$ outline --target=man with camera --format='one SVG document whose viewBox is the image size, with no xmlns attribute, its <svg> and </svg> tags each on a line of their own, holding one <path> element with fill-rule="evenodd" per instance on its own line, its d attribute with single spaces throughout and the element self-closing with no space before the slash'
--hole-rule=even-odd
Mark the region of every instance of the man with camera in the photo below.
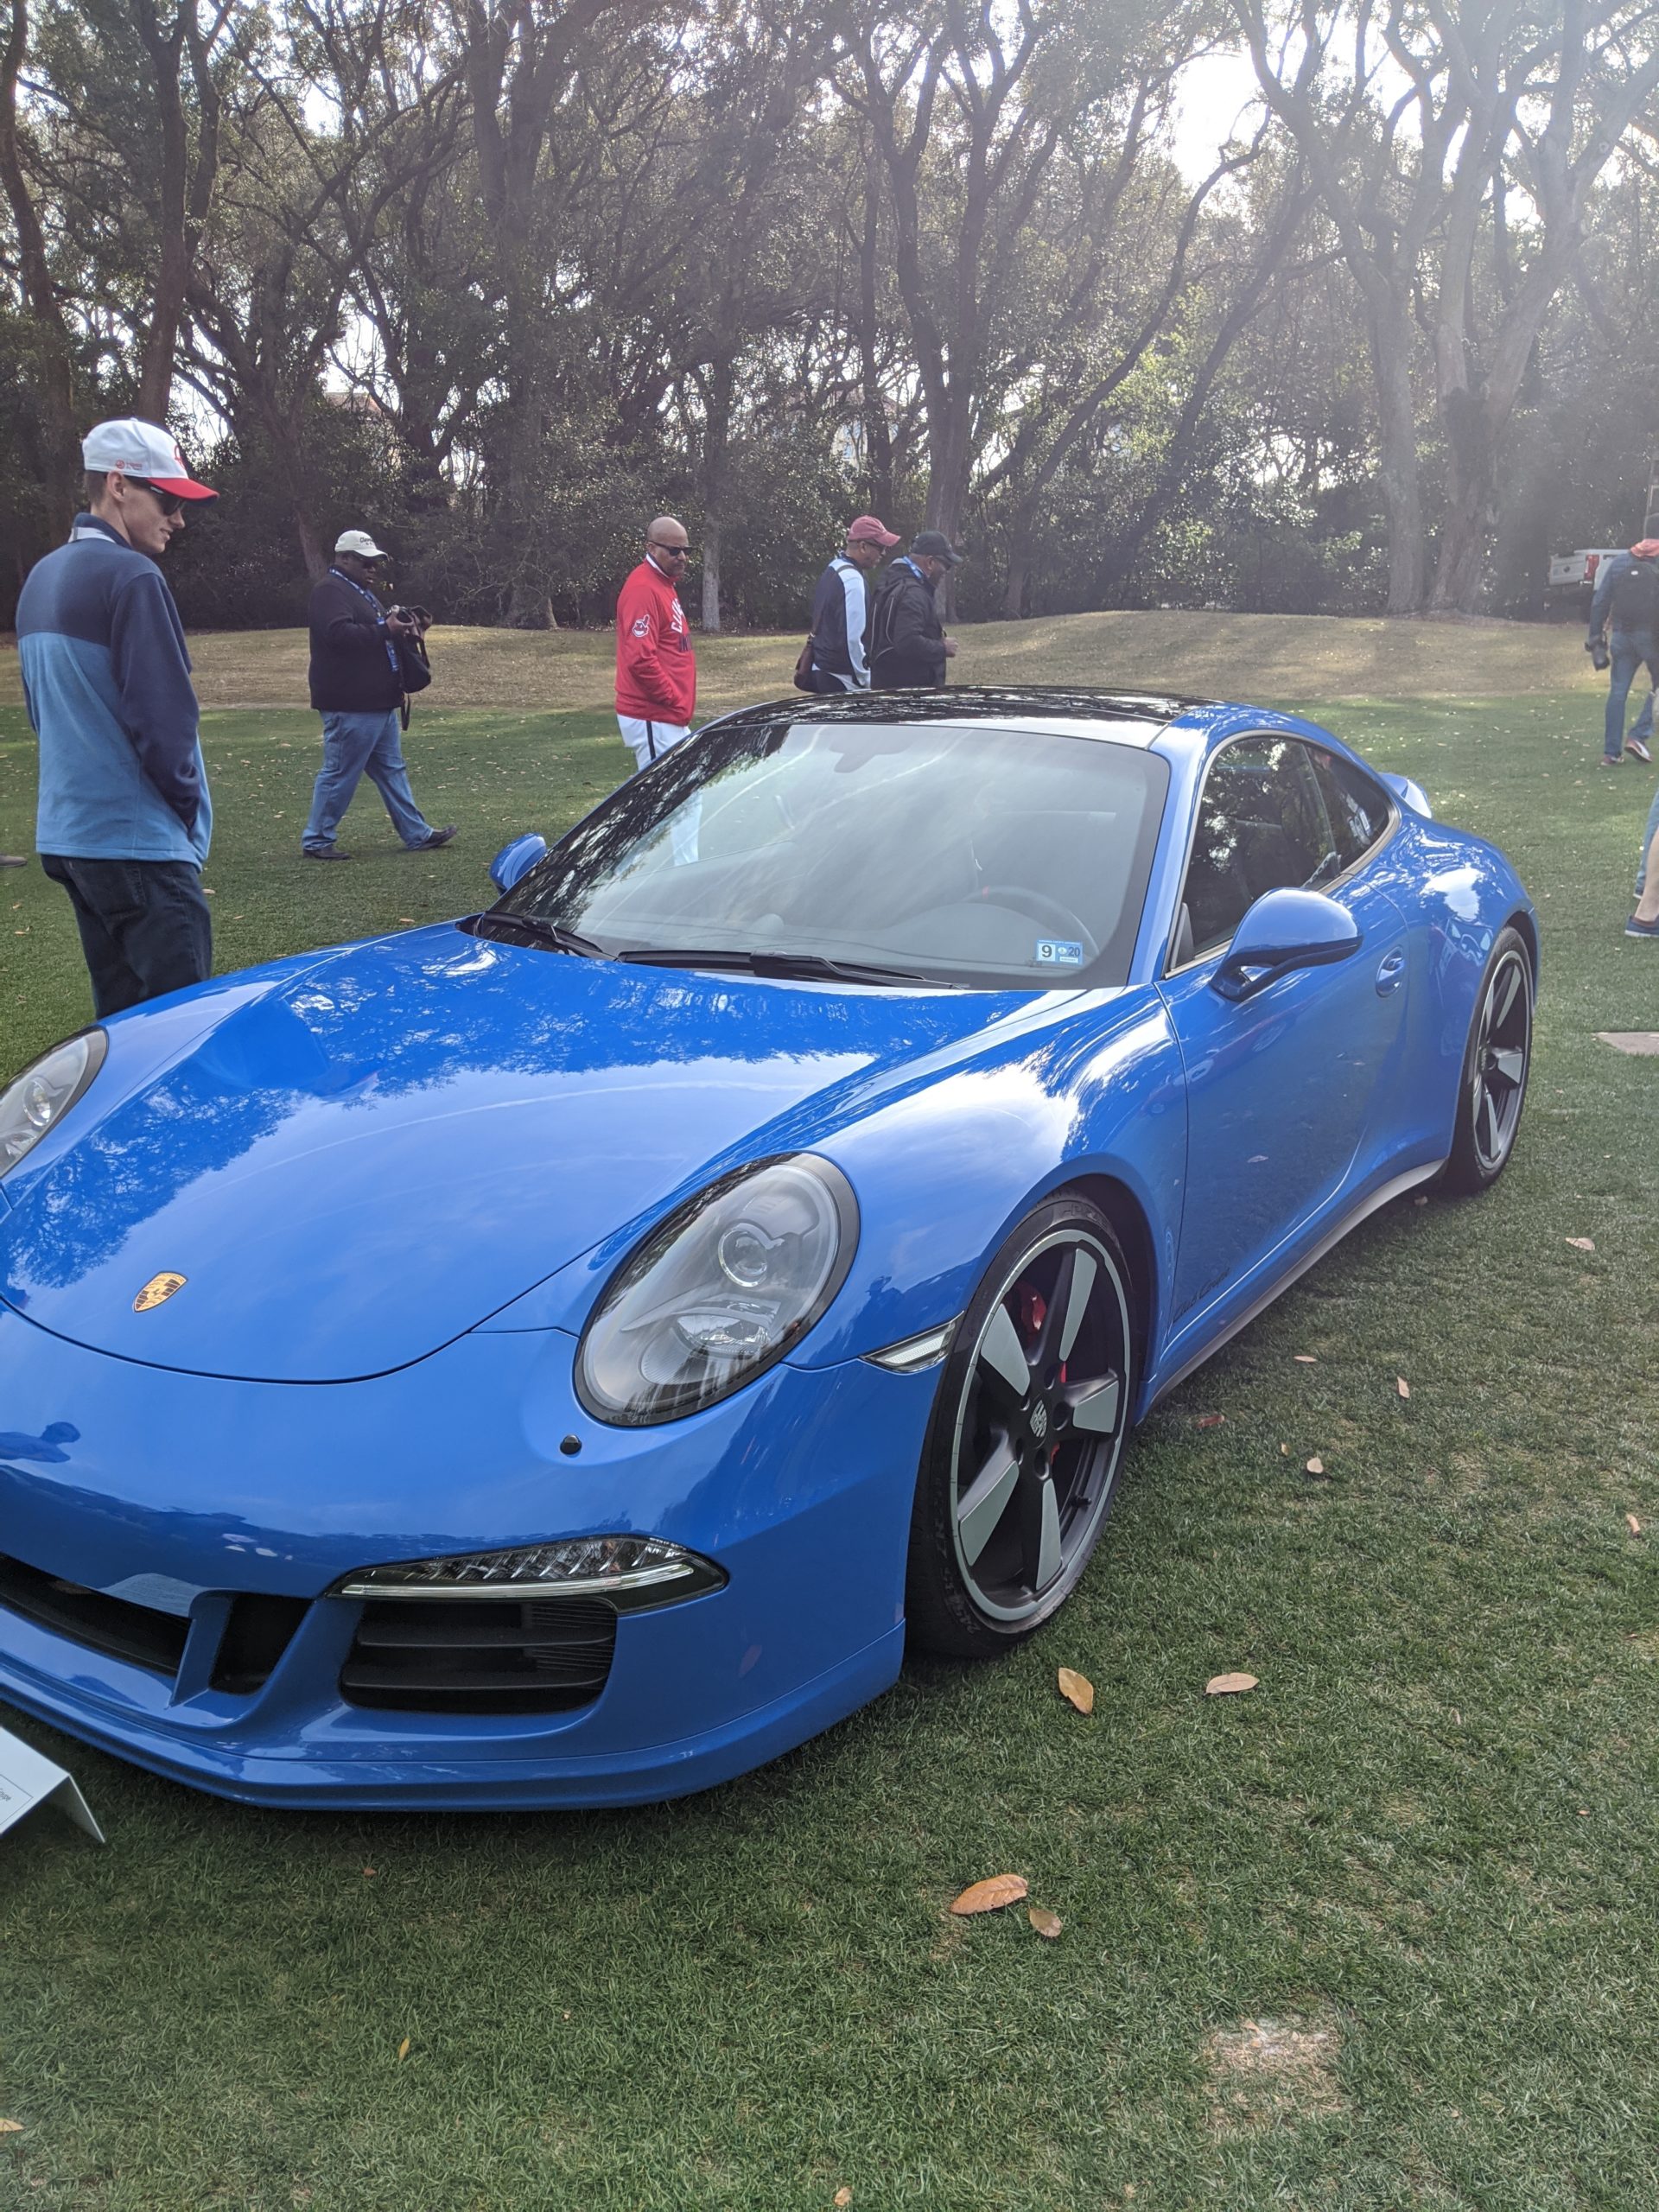
<svg viewBox="0 0 1659 2212">
<path fill-rule="evenodd" d="M 308 612 L 310 639 L 309 684 L 311 704 L 322 716 L 323 757 L 302 838 L 303 856 L 321 861 L 349 859 L 334 842 L 338 826 L 365 772 L 374 783 L 405 849 L 413 851 L 435 850 L 457 835 L 454 824 L 435 829 L 423 817 L 413 795 L 401 748 L 400 728 L 407 725 L 409 696 L 429 684 L 431 677 L 423 639 L 431 618 L 423 608 L 385 607 L 375 589 L 378 565 L 388 557 L 365 531 L 348 529 L 336 541 L 334 564 L 312 593 Z"/>
</svg>

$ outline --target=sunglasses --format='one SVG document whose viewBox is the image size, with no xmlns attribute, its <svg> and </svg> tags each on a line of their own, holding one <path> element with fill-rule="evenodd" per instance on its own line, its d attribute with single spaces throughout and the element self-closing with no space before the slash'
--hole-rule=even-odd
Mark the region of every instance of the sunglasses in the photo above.
<svg viewBox="0 0 1659 2212">
<path fill-rule="evenodd" d="M 664 544 L 658 541 L 647 541 L 648 548 L 667 557 L 689 559 L 692 554 L 690 546 L 677 546 Z"/>
<path fill-rule="evenodd" d="M 156 498 L 160 505 L 163 517 L 169 518 L 175 516 L 182 511 L 185 502 L 181 495 L 167 491 L 149 480 L 129 475 L 125 480 L 129 485 L 145 491 Z"/>
</svg>

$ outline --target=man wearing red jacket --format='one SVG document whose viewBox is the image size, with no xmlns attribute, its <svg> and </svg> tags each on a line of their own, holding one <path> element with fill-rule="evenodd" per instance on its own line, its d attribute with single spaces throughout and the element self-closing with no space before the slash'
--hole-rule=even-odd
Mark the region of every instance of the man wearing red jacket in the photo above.
<svg viewBox="0 0 1659 2212">
<path fill-rule="evenodd" d="M 632 748 L 639 768 L 643 769 L 688 734 L 696 698 L 696 668 L 688 625 L 677 591 L 689 557 L 689 539 L 682 522 L 662 515 L 651 523 L 645 541 L 645 556 L 625 581 L 617 605 L 615 706 L 622 739 Z"/>
</svg>

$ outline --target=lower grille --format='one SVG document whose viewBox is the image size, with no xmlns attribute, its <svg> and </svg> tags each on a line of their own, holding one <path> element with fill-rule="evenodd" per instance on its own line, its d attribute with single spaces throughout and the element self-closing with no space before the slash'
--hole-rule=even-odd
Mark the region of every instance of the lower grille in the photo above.
<svg viewBox="0 0 1659 2212">
<path fill-rule="evenodd" d="M 263 1688 L 308 1610 L 309 1600 L 245 1592 L 232 1597 L 229 1618 L 216 1655 L 211 1681 L 212 1688 L 246 1696 Z"/>
<path fill-rule="evenodd" d="M 461 1598 L 413 1600 L 368 1599 L 340 1679 L 341 1697 L 353 1705 L 400 1710 L 511 1714 L 570 1710 L 593 1701 L 603 1688 L 612 1666 L 617 1613 L 604 1599 L 563 1599 L 507 1601 Z"/>
<path fill-rule="evenodd" d="M 0 1603 L 24 1618 L 89 1648 L 165 1675 L 175 1675 L 190 1625 L 186 1618 L 89 1590 L 0 1554 Z"/>
</svg>

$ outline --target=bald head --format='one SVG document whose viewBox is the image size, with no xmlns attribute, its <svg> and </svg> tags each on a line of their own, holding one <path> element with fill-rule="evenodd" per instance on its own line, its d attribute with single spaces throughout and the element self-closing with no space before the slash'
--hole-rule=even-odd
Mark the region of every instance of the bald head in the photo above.
<svg viewBox="0 0 1659 2212">
<path fill-rule="evenodd" d="M 648 557 L 665 574 L 674 577 L 680 574 L 689 556 L 689 537 L 683 524 L 675 517 L 662 514 L 652 521 L 645 534 L 645 548 Z"/>
</svg>

